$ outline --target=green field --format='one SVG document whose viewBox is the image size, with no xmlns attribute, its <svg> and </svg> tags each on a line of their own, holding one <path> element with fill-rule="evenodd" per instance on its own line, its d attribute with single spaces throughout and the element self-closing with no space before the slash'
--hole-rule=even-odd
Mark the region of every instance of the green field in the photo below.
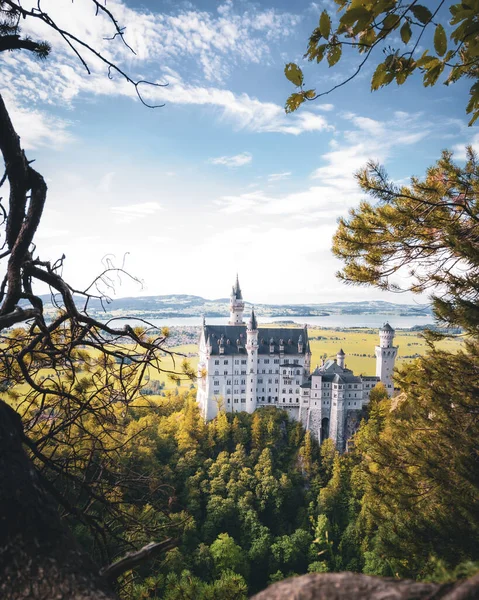
<svg viewBox="0 0 479 600">
<path fill-rule="evenodd" d="M 334 358 L 341 347 L 346 354 L 346 366 L 351 369 L 357 374 L 375 375 L 376 364 L 374 352 L 374 347 L 379 341 L 378 330 L 364 329 L 353 329 L 343 330 L 310 328 L 308 329 L 312 354 L 312 368 L 321 363 L 322 357 Z M 399 346 L 397 365 L 413 360 L 415 356 L 425 354 L 427 346 L 424 340 L 420 336 L 418 332 L 396 331 L 395 344 Z M 166 371 L 180 371 L 183 358 L 179 355 L 174 359 L 166 355 L 162 361 L 162 368 Z M 463 342 L 461 336 L 446 339 L 438 343 L 438 347 L 453 352 L 457 351 Z M 171 382 L 168 378 L 168 373 L 150 370 L 150 378 L 165 382 L 165 388 L 170 389 L 176 387 L 176 383 Z M 176 347 L 171 350 L 184 355 L 196 353 L 198 349 L 195 344 Z M 195 370 L 198 362 L 197 356 L 187 358 L 189 363 Z M 191 382 L 185 380 L 180 387 L 184 388 L 190 386 Z"/>
</svg>

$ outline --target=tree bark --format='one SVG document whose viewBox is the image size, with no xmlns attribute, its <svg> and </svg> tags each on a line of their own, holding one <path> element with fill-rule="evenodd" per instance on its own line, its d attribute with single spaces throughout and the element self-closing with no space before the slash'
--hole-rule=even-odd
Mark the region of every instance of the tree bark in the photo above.
<svg viewBox="0 0 479 600">
<path fill-rule="evenodd" d="M 60 519 L 56 504 L 44 488 L 37 472 L 22 446 L 23 428 L 18 414 L 0 399 L 0 598 L 6 600 L 114 600 L 116 596 L 104 578 L 100 577 L 96 567 L 79 547 Z"/>
</svg>

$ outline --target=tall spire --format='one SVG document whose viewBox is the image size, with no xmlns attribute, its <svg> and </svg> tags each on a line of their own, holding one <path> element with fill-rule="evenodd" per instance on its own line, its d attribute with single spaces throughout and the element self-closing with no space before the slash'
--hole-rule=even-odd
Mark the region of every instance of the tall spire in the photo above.
<svg viewBox="0 0 479 600">
<path fill-rule="evenodd" d="M 236 280 L 235 284 L 233 288 L 233 293 L 236 299 L 241 300 L 242 298 L 242 294 L 239 282 L 238 273 L 236 276 Z"/>
<path fill-rule="evenodd" d="M 254 311 L 254 307 L 252 308 L 251 317 L 248 324 L 248 329 L 251 331 L 256 331 L 258 327 L 257 322 L 257 320 Z"/>
</svg>

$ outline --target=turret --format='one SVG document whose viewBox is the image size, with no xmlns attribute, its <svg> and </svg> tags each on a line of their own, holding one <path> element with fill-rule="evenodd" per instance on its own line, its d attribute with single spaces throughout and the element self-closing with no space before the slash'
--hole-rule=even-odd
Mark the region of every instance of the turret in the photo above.
<svg viewBox="0 0 479 600">
<path fill-rule="evenodd" d="M 244 303 L 240 286 L 239 284 L 238 275 L 237 275 L 235 284 L 232 289 L 230 300 L 230 316 L 229 325 L 239 325 L 243 324 Z"/>
<path fill-rule="evenodd" d="M 256 408 L 257 366 L 258 362 L 257 358 L 258 350 L 258 326 L 253 307 L 250 319 L 247 326 L 247 337 L 246 350 L 248 358 L 247 361 L 248 366 L 247 375 L 246 404 L 246 411 L 250 413 L 254 412 Z"/>
<path fill-rule="evenodd" d="M 398 350 L 398 346 L 393 346 L 393 342 L 395 333 L 394 329 L 386 322 L 383 327 L 379 329 L 379 335 L 380 341 L 379 346 L 375 346 L 376 362 L 376 375 L 384 385 L 390 396 L 391 396 L 394 390 L 393 381 L 393 374 L 395 361 Z"/>
<path fill-rule="evenodd" d="M 337 362 L 338 366 L 344 369 L 345 367 L 345 354 L 343 350 L 341 348 L 340 350 L 337 354 L 336 359 L 337 357 Z"/>
</svg>

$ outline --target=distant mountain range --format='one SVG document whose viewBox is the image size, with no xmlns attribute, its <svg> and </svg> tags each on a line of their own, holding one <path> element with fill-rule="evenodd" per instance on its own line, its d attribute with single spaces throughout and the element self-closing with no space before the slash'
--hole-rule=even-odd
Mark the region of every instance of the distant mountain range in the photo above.
<svg viewBox="0 0 479 600">
<path fill-rule="evenodd" d="M 221 317 L 229 315 L 229 298 L 223 298 L 210 300 L 195 295 L 167 295 L 118 298 L 102 306 L 98 300 L 90 300 L 89 305 L 89 312 L 99 318 L 124 317 L 159 318 L 195 317 L 203 315 L 207 317 Z M 374 314 L 415 316 L 432 314 L 430 305 L 406 304 L 399 304 L 379 300 L 375 301 L 347 302 L 339 302 L 315 304 L 254 304 L 255 311 L 259 317 L 282 317 L 325 316 L 331 314 Z M 42 296 L 47 311 L 54 310 L 50 296 Z M 245 313 L 249 313 L 253 304 L 246 302 Z M 83 302 L 80 297 L 77 301 L 81 306 Z"/>
</svg>

